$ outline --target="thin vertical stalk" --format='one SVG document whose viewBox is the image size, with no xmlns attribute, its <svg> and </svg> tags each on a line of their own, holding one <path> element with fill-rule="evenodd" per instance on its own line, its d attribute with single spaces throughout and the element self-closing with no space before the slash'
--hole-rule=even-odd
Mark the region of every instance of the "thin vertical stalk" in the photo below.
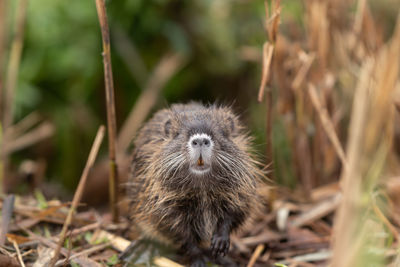
<svg viewBox="0 0 400 267">
<path fill-rule="evenodd" d="M 6 14 L 7 2 L 6 0 L 0 0 L 0 118 L 2 118 L 3 114 L 3 97 L 4 77 L 4 73 L 5 53 L 5 47 L 7 36 Z"/>
<path fill-rule="evenodd" d="M 6 176 L 8 161 L 8 157 L 4 150 L 4 144 L 8 142 L 7 137 L 4 133 L 6 133 L 7 129 L 12 125 L 14 113 L 14 98 L 17 82 L 21 57 L 23 46 L 24 33 L 25 29 L 26 13 L 28 2 L 28 0 L 20 0 L 18 5 L 17 10 L 14 34 L 7 68 L 7 73 L 5 85 L 4 100 L 2 96 L 3 106 L 3 113 L 2 122 L 3 138 L 2 142 L 3 146 L 1 148 L 2 166 L 3 170 L 2 175 L 3 175 L 1 183 L 3 192 L 7 191 L 7 188 L 5 188 L 7 174 Z"/>
<path fill-rule="evenodd" d="M 118 209 L 117 205 L 118 199 L 117 189 L 118 183 L 118 175 L 116 159 L 116 118 L 115 109 L 114 90 L 112 70 L 110 48 L 110 37 L 105 4 L 104 0 L 96 0 L 96 5 L 102 36 L 103 54 L 102 52 L 103 59 L 105 83 L 106 102 L 107 112 L 108 144 L 109 142 L 109 160 L 110 168 L 109 177 L 110 199 L 110 205 L 114 223 L 118 221 Z"/>
<path fill-rule="evenodd" d="M 13 106 L 15 90 L 17 83 L 19 68 L 23 46 L 24 33 L 25 29 L 26 13 L 27 6 L 28 4 L 28 0 L 20 0 L 17 9 L 15 28 L 10 54 L 7 70 L 7 73 L 5 87 L 5 96 L 3 126 L 5 131 L 12 123 L 14 111 Z"/>
</svg>

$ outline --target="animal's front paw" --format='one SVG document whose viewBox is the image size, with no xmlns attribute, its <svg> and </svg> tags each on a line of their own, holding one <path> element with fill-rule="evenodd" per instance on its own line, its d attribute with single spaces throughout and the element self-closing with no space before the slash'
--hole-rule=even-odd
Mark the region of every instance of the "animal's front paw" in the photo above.
<svg viewBox="0 0 400 267">
<path fill-rule="evenodd" d="M 230 245 L 230 241 L 229 234 L 222 235 L 216 234 L 213 235 L 211 242 L 211 252 L 214 258 L 215 258 L 220 255 L 223 256 L 224 256 L 228 253 Z"/>
</svg>

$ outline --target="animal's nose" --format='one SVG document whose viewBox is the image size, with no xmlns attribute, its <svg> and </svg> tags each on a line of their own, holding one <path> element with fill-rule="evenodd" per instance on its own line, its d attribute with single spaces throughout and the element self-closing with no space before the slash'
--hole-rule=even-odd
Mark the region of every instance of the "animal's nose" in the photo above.
<svg viewBox="0 0 400 267">
<path fill-rule="evenodd" d="M 203 147 L 201 146 L 208 147 L 209 147 L 211 143 L 211 140 L 209 138 L 205 137 L 201 138 L 197 138 L 192 140 L 191 145 L 194 148 Z"/>
</svg>

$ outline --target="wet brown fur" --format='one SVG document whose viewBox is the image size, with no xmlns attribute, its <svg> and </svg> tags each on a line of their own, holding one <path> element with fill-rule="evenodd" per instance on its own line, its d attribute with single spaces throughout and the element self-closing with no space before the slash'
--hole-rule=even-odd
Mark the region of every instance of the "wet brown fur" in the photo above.
<svg viewBox="0 0 400 267">
<path fill-rule="evenodd" d="M 230 232 L 242 225 L 259 203 L 256 191 L 259 178 L 264 174 L 259 170 L 257 161 L 253 158 L 250 148 L 251 141 L 244 128 L 229 107 L 223 107 L 215 105 L 207 106 L 197 103 L 176 104 L 167 109 L 160 110 L 153 117 L 139 132 L 135 140 L 132 167 L 132 175 L 128 184 L 128 195 L 131 201 L 131 216 L 135 223 L 139 226 L 146 236 L 183 249 L 193 244 L 201 248 L 208 248 L 212 237 L 221 222 L 229 218 L 230 222 Z M 187 154 L 187 141 L 190 135 L 197 132 L 205 132 L 212 137 L 215 143 L 212 170 L 207 174 L 200 177 L 189 172 Z"/>
</svg>

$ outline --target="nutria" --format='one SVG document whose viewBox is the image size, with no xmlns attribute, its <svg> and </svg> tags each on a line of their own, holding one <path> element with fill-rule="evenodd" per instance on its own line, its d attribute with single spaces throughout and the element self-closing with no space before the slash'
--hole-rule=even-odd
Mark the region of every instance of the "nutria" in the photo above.
<svg viewBox="0 0 400 267">
<path fill-rule="evenodd" d="M 132 166 L 132 174 L 128 184 L 128 196 L 131 202 L 130 216 L 147 238 L 151 238 L 172 245 L 183 252 L 190 266 L 205 266 L 206 261 L 222 262 L 229 249 L 230 243 L 230 233 L 242 225 L 259 203 L 256 191 L 258 181 L 262 174 L 250 150 L 250 139 L 244 128 L 229 107 L 214 105 L 205 106 L 198 103 L 172 105 L 169 109 L 164 109 L 158 112 L 142 128 L 135 139 Z"/>
</svg>

